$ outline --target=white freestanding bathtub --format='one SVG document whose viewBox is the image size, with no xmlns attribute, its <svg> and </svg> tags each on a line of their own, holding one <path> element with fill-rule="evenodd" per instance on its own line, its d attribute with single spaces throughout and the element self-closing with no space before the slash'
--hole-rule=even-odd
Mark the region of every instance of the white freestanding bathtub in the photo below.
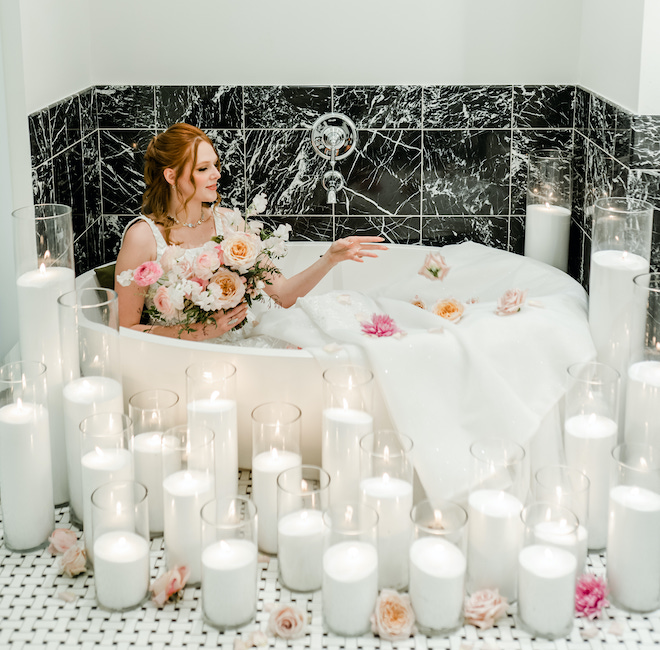
<svg viewBox="0 0 660 650">
<path fill-rule="evenodd" d="M 302 410 L 303 450 L 304 463 L 321 464 L 321 447 L 322 371 L 316 359 L 306 350 L 257 348 L 179 340 L 121 328 L 121 351 L 125 405 L 134 393 L 151 388 L 171 389 L 179 395 L 180 419 L 185 420 L 186 387 L 185 370 L 193 363 L 211 358 L 232 363 L 237 369 L 239 448 L 239 467 L 249 468 L 251 464 L 251 412 L 257 405 L 270 401 L 289 401 Z M 336 289 L 351 289 L 360 291 L 390 284 L 403 273 L 416 274 L 426 253 L 437 248 L 408 245 L 389 245 L 389 250 L 381 252 L 378 258 L 368 259 L 363 263 L 345 262 L 337 266 L 317 286 L 312 293 L 321 293 Z M 291 242 L 286 257 L 281 260 L 280 269 L 289 277 L 309 265 L 327 250 L 329 243 Z M 390 421 L 384 402 L 376 387 L 374 413 L 375 427 L 387 427 Z M 77 287 L 95 286 L 95 273 L 91 271 L 80 276 L 77 281 Z"/>
</svg>

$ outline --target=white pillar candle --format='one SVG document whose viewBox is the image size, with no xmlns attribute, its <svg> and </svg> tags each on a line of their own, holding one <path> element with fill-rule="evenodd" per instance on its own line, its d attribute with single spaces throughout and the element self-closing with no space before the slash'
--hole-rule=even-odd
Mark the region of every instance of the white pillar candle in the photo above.
<svg viewBox="0 0 660 650">
<path fill-rule="evenodd" d="M 286 514 L 278 520 L 278 561 L 282 581 L 288 589 L 302 592 L 318 590 L 322 585 L 322 568 L 325 534 L 325 528 L 321 511 L 312 509 L 303 509 Z"/>
<path fill-rule="evenodd" d="M 101 534 L 94 542 L 94 578 L 98 602 L 103 607 L 114 610 L 123 610 L 139 606 L 145 599 L 148 590 L 150 575 L 149 544 L 146 539 L 132 532 L 126 531 L 113 531 Z"/>
<path fill-rule="evenodd" d="M 135 480 L 147 488 L 148 497 L 149 527 L 151 532 L 158 533 L 163 532 L 163 471 L 162 450 L 161 446 L 162 438 L 162 432 L 153 431 L 139 434 L 133 438 L 133 455 Z"/>
<path fill-rule="evenodd" d="M 636 275 L 648 272 L 649 262 L 643 257 L 623 251 L 609 250 L 603 250 L 593 253 L 591 260 L 589 300 L 589 321 L 592 337 L 596 348 L 598 361 L 610 365 L 624 376 L 628 359 L 633 293 L 633 279 Z"/>
<path fill-rule="evenodd" d="M 607 579 L 612 598 L 623 608 L 635 611 L 651 611 L 660 607 L 660 495 L 645 488 L 623 485 L 612 487 L 610 494 L 610 513 L 607 552 Z"/>
<path fill-rule="evenodd" d="M 46 542 L 54 527 L 54 504 L 52 479 L 48 412 L 44 405 L 18 402 L 0 408 L 0 490 L 5 541 L 11 549 L 28 550 L 40 546 Z"/>
<path fill-rule="evenodd" d="M 347 542 L 333 544 L 325 552 L 323 558 L 323 574 L 322 597 L 323 616 L 327 625 L 334 634 L 341 636 L 358 636 L 370 630 L 370 617 L 374 609 L 378 593 L 378 554 L 374 545 L 364 542 Z"/>
<path fill-rule="evenodd" d="M 625 429 L 625 441 L 660 446 L 660 361 L 641 361 L 631 365 L 628 370 L 628 380 L 626 390 Z"/>
<path fill-rule="evenodd" d="M 528 204 L 526 209 L 524 255 L 549 264 L 566 272 L 567 268 L 571 212 L 568 208 L 547 204 Z"/>
<path fill-rule="evenodd" d="M 461 625 L 465 586 L 466 560 L 462 551 L 453 544 L 442 538 L 433 536 L 426 536 L 415 540 L 409 548 L 409 593 L 416 620 L 419 626 L 429 631 L 449 631 Z"/>
<path fill-rule="evenodd" d="M 215 472 L 216 490 L 216 499 L 235 496 L 238 492 L 238 441 L 237 406 L 235 400 L 221 399 L 199 399 L 188 403 L 187 408 L 189 426 L 201 425 L 210 428 L 214 433 L 215 459 L 216 468 Z"/>
<path fill-rule="evenodd" d="M 83 528 L 85 533 L 86 546 L 90 560 L 93 560 L 92 529 L 92 508 L 91 497 L 94 491 L 103 484 L 113 481 L 133 480 L 134 476 L 132 460 L 132 455 L 129 450 L 121 448 L 97 448 L 83 455 L 81 461 L 81 467 Z"/>
<path fill-rule="evenodd" d="M 288 469 L 302 465 L 302 455 L 293 452 L 274 449 L 256 455 L 252 461 L 252 499 L 257 508 L 258 526 L 258 541 L 259 549 L 266 553 L 277 554 L 277 478 L 280 473 Z"/>
<path fill-rule="evenodd" d="M 607 521 L 609 490 L 609 476 L 612 450 L 617 444 L 618 427 L 615 421 L 604 416 L 593 414 L 579 414 L 566 419 L 564 427 L 564 444 L 567 464 L 585 473 L 590 480 L 589 497 L 588 544 L 590 549 L 601 549 L 605 547 L 607 539 Z"/>
<path fill-rule="evenodd" d="M 62 267 L 47 267 L 43 266 L 39 269 L 24 273 L 17 279 L 17 304 L 21 358 L 25 360 L 40 361 L 46 365 L 48 397 L 48 410 L 51 446 L 53 492 L 55 504 L 64 503 L 69 500 L 69 493 L 64 418 L 62 406 L 63 377 L 62 372 L 62 350 L 58 325 L 59 320 L 57 299 L 63 294 L 75 290 L 75 275 L 73 269 Z"/>
<path fill-rule="evenodd" d="M 243 539 L 226 539 L 214 543 L 204 548 L 201 558 L 202 570 L 202 607 L 204 615 L 211 624 L 224 628 L 231 628 L 243 625 L 250 621 L 255 614 L 257 602 L 257 589 L 258 557 L 257 546 L 251 541 Z"/>
<path fill-rule="evenodd" d="M 575 605 L 575 588 L 577 561 L 574 554 L 567 550 L 540 544 L 534 544 L 521 549 L 519 556 L 518 613 L 525 625 L 537 635 L 552 638 L 568 634 L 571 628 Z"/>
<path fill-rule="evenodd" d="M 360 465 L 360 439 L 365 435 L 373 431 L 373 419 L 371 415 L 361 410 L 336 408 L 325 408 L 322 414 L 322 467 L 330 476 L 330 498 L 333 503 L 338 503 L 344 501 L 356 501 L 359 497 Z"/>
<path fill-rule="evenodd" d="M 403 589 L 408 583 L 408 564 L 401 559 L 407 556 L 412 537 L 412 522 L 410 515 L 413 503 L 413 491 L 411 483 L 397 478 L 392 478 L 386 475 L 364 479 L 360 483 L 360 493 L 362 502 L 378 512 L 379 588 Z"/>
<path fill-rule="evenodd" d="M 570 551 L 576 556 L 577 564 L 577 574 L 583 573 L 585 567 L 587 554 L 587 542 L 588 536 L 587 529 L 580 524 L 574 532 L 568 523 L 564 523 L 557 521 L 545 521 L 537 523 L 534 527 L 534 539 L 536 544 L 548 544 L 563 547 Z"/>
<path fill-rule="evenodd" d="M 516 598 L 518 555 L 523 535 L 523 526 L 520 516 L 523 506 L 522 502 L 516 497 L 504 491 L 485 489 L 473 491 L 468 497 L 468 552 L 467 556 L 468 574 L 468 589 L 470 593 L 487 588 L 498 588 L 500 593 L 512 603 Z"/>
<path fill-rule="evenodd" d="M 163 485 L 164 513 L 164 539 L 168 569 L 184 565 L 189 567 L 191 572 L 189 580 L 190 584 L 200 583 L 201 577 L 201 519 L 200 512 L 203 505 L 214 498 L 214 480 L 208 473 L 197 470 L 180 470 L 164 478 Z"/>
<path fill-rule="evenodd" d="M 69 489 L 70 505 L 76 516 L 82 520 L 84 510 L 83 505 L 80 458 L 81 458 L 81 438 L 80 423 L 89 416 L 101 412 L 124 412 L 122 387 L 119 382 L 111 378 L 96 376 L 77 378 L 69 383 L 63 388 L 64 419 L 66 436 L 66 453 L 69 482 Z"/>
</svg>

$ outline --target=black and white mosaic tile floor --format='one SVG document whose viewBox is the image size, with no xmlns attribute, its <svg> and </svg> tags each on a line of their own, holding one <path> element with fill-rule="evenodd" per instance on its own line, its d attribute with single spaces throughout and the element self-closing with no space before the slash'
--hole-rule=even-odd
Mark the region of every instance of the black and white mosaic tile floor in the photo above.
<svg viewBox="0 0 660 650">
<path fill-rule="evenodd" d="M 214 647 L 233 650 L 235 641 L 258 629 L 265 631 L 269 615 L 268 604 L 278 602 L 294 602 L 309 614 L 311 620 L 306 637 L 292 641 L 268 637 L 268 648 L 321 649 L 346 648 L 350 650 L 378 648 L 469 650 L 649 650 L 660 646 L 660 610 L 648 615 L 630 614 L 611 607 L 605 611 L 602 619 L 594 623 L 576 618 L 570 637 L 552 642 L 534 639 L 517 628 L 512 613 L 499 621 L 496 627 L 482 632 L 469 624 L 446 637 L 429 637 L 418 635 L 405 641 L 389 643 L 371 635 L 355 638 L 338 638 L 324 631 L 321 607 L 321 594 L 295 594 L 281 587 L 277 580 L 277 559 L 261 563 L 259 569 L 259 600 L 256 621 L 243 629 L 222 633 L 203 622 L 201 611 L 201 589 L 185 588 L 183 600 L 160 609 L 149 601 L 138 609 L 123 613 L 111 613 L 96 607 L 93 575 L 85 574 L 72 579 L 59 575 L 56 560 L 46 550 L 30 555 L 13 554 L 0 545 L 0 649 L 45 648 L 49 650 L 77 648 L 142 648 L 150 650 L 169 648 L 192 649 Z M 164 551 L 161 537 L 152 541 L 152 579 L 164 571 Z M 591 554 L 587 570 L 599 574 L 605 573 L 604 557 Z M 58 527 L 69 527 L 68 508 L 59 508 L 56 517 Z M 249 471 L 242 471 L 239 486 L 242 493 L 249 492 Z M 57 595 L 64 591 L 75 593 L 76 601 L 66 602 Z"/>
</svg>

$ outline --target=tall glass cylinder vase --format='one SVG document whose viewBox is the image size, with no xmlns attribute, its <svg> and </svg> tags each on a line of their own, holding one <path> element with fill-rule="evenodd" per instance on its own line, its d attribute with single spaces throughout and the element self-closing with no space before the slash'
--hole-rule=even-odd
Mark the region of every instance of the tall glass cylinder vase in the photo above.
<svg viewBox="0 0 660 650">
<path fill-rule="evenodd" d="M 607 545 L 607 579 L 611 600 L 622 609 L 641 612 L 655 611 L 660 605 L 660 449 L 646 445 L 631 443 L 625 443 L 616 447 L 612 454 L 613 462 L 612 467 L 613 473 L 609 504 L 609 521 Z"/>
<path fill-rule="evenodd" d="M 618 434 L 619 374 L 613 367 L 597 362 L 585 362 L 571 365 L 568 369 L 567 389 L 565 399 L 564 448 L 567 465 L 585 473 L 589 480 L 589 502 L 588 545 L 591 550 L 600 550 L 606 546 L 609 484 L 609 463 L 611 451 L 617 444 Z"/>
<path fill-rule="evenodd" d="M 64 420 L 62 404 L 62 355 L 59 331 L 56 325 L 58 317 L 57 298 L 63 294 L 75 288 L 71 207 L 52 203 L 19 208 L 13 212 L 14 240 L 14 254 L 16 265 L 17 299 L 21 359 L 41 362 L 46 366 L 48 390 L 48 408 L 51 442 L 53 492 L 55 503 L 59 505 L 69 501 Z"/>
<path fill-rule="evenodd" d="M 627 370 L 625 417 L 625 442 L 635 442 L 660 447 L 660 273 L 648 273 L 635 276 L 633 290 L 632 328 L 631 332 L 629 366 Z"/>
<path fill-rule="evenodd" d="M 177 566 L 186 566 L 190 568 L 189 584 L 199 584 L 201 580 L 201 522 L 200 513 L 203 505 L 214 498 L 215 486 L 214 435 L 210 428 L 199 425 L 178 425 L 164 433 L 162 446 L 164 518 L 164 538 L 167 568 L 172 569 Z"/>
<path fill-rule="evenodd" d="M 257 508 L 259 520 L 258 533 L 259 550 L 272 555 L 277 553 L 277 479 L 280 473 L 291 468 L 300 467 L 302 463 L 301 448 L 301 411 L 296 405 L 283 402 L 270 402 L 257 406 L 252 412 L 252 498 Z"/>
<path fill-rule="evenodd" d="M 46 379 L 46 369 L 43 363 L 33 361 L 19 361 L 0 366 L 0 486 L 4 540 L 8 549 L 18 552 L 24 552 L 44 547 L 54 528 L 54 506 Z"/>
<path fill-rule="evenodd" d="M 333 502 L 357 500 L 359 496 L 360 468 L 360 438 L 373 431 L 373 373 L 365 367 L 350 365 L 339 365 L 328 369 L 323 373 L 324 385 L 324 408 L 322 414 L 322 465 L 331 477 L 331 497 Z"/>
<path fill-rule="evenodd" d="M 130 418 L 122 412 L 102 412 L 88 416 L 80 424 L 81 441 L 80 446 L 81 459 L 82 517 L 85 542 L 88 558 L 93 563 L 92 507 L 91 495 L 99 486 L 111 481 L 134 481 L 133 459 L 130 449 L 132 433 L 132 424 Z"/>
<path fill-rule="evenodd" d="M 648 272 L 651 249 L 653 214 L 653 206 L 647 201 L 625 198 L 602 198 L 597 200 L 594 206 L 589 291 L 589 323 L 597 354 L 597 360 L 611 366 L 619 372 L 625 381 L 629 350 L 633 294 L 633 277 Z"/>
<path fill-rule="evenodd" d="M 124 408 L 121 374 L 118 302 L 117 294 L 113 290 L 98 288 L 85 288 L 65 293 L 58 298 L 63 382 L 63 406 L 71 519 L 78 524 L 82 520 L 84 508 L 81 491 L 80 446 L 80 424 L 87 417 L 95 413 L 108 412 L 122 412 Z"/>
<path fill-rule="evenodd" d="M 375 509 L 378 517 L 379 588 L 404 589 L 408 583 L 408 565 L 400 559 L 406 557 L 412 538 L 412 523 L 410 516 L 413 505 L 413 466 L 411 456 L 413 443 L 410 438 L 394 430 L 379 430 L 362 437 L 360 441 L 361 461 L 360 500 L 366 505 Z"/>
<path fill-rule="evenodd" d="M 140 483 L 128 480 L 104 483 L 92 493 L 92 528 L 94 555 L 94 579 L 98 604 L 103 608 L 113 611 L 124 611 L 136 608 L 147 599 L 150 575 L 150 554 L 147 488 Z"/>
<path fill-rule="evenodd" d="M 163 533 L 163 508 L 162 439 L 164 432 L 176 425 L 176 410 L 179 398 L 175 392 L 164 389 L 149 389 L 135 394 L 129 398 L 129 415 L 133 424 L 132 448 L 136 481 L 144 484 L 148 491 L 149 523 L 151 534 L 156 535 Z"/>
<path fill-rule="evenodd" d="M 563 271 L 567 271 L 568 261 L 568 250 L 571 215 L 571 167 L 569 159 L 560 150 L 551 149 L 530 152 L 527 181 L 527 205 L 526 210 L 524 255 L 549 264 Z"/>
<path fill-rule="evenodd" d="M 235 497 L 238 492 L 238 435 L 236 389 L 236 367 L 230 363 L 215 361 L 203 361 L 189 366 L 186 370 L 186 381 L 188 422 L 209 427 L 214 432 L 216 471 L 216 499 Z"/>
<path fill-rule="evenodd" d="M 523 530 L 520 518 L 524 500 L 529 484 L 525 469 L 525 451 L 521 446 L 507 439 L 491 438 L 474 442 L 469 450 L 472 456 L 475 487 L 468 496 L 468 568 L 467 589 L 470 594 L 483 589 L 497 589 L 512 603 L 516 598 L 518 552 L 522 542 Z"/>
</svg>

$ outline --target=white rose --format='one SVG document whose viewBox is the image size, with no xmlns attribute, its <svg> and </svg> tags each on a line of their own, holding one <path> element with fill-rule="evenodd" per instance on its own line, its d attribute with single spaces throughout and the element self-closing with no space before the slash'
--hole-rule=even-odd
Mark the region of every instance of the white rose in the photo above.
<svg viewBox="0 0 660 650">
<path fill-rule="evenodd" d="M 121 286 L 126 287 L 130 285 L 133 279 L 133 270 L 128 270 L 121 273 L 117 276 L 117 281 Z"/>
</svg>

